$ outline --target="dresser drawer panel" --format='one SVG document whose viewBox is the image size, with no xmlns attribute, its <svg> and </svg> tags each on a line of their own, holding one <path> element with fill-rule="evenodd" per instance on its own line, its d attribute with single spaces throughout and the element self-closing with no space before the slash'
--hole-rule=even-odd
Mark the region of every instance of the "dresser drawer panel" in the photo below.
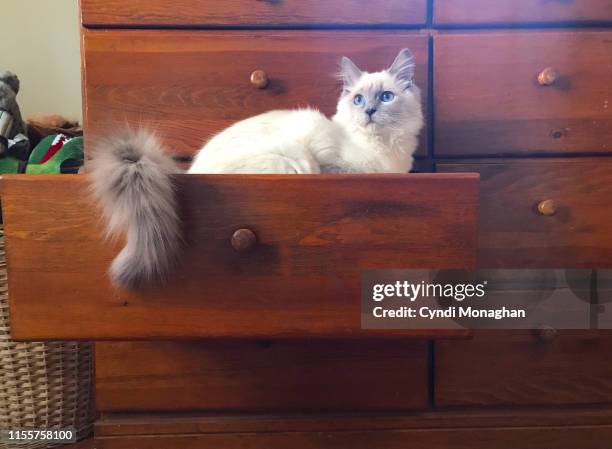
<svg viewBox="0 0 612 449">
<path fill-rule="evenodd" d="M 341 31 L 333 32 L 232 31 L 216 32 L 199 31 L 91 30 L 84 33 L 85 100 L 85 122 L 86 136 L 105 135 L 111 130 L 126 126 L 126 122 L 136 126 L 143 124 L 155 129 L 177 155 L 187 157 L 193 155 L 207 139 L 237 121 L 274 109 L 287 109 L 310 106 L 317 108 L 329 116 L 334 114 L 341 87 L 335 76 L 342 56 L 348 56 L 364 70 L 376 71 L 389 66 L 401 48 L 409 47 L 414 53 L 417 65 L 417 83 L 423 91 L 423 106 L 427 104 L 428 41 L 426 36 L 410 33 L 384 31 L 356 32 Z M 251 82 L 251 74 L 257 70 L 263 70 L 270 81 L 264 89 L 256 88 Z M 420 138 L 420 155 L 426 154 L 427 133 L 424 129 Z"/>
<path fill-rule="evenodd" d="M 479 331 L 471 341 L 436 342 L 435 380 L 436 406 L 483 405 L 526 405 L 604 403 L 612 403 L 612 331 L 559 331 L 556 335 L 527 331 Z"/>
<path fill-rule="evenodd" d="M 374 3 L 369 3 L 358 0 L 265 0 L 261 1 L 249 0 L 138 0 L 127 2 L 123 0 L 81 0 L 82 23 L 87 26 L 181 26 L 242 25 L 268 26 L 341 25 L 413 25 L 424 24 L 426 20 L 427 0 L 385 0 Z"/>
<path fill-rule="evenodd" d="M 434 38 L 435 55 L 434 76 L 436 89 L 435 100 L 435 154 L 439 156 L 568 153 L 607 153 L 612 149 L 612 32 L 602 31 L 503 31 L 497 32 L 440 34 Z"/>
<path fill-rule="evenodd" d="M 219 342 L 156 342 L 100 343 L 96 344 L 96 404 L 99 411 L 129 410 L 133 411 L 170 410 L 251 411 L 303 411 L 424 409 L 428 403 L 427 363 L 428 345 L 426 341 L 311 340 L 307 341 Z"/>
<path fill-rule="evenodd" d="M 124 241 L 110 242 L 104 241 L 99 216 L 87 193 L 87 177 L 80 175 L 6 175 L 2 177 L 2 209 L 5 228 L 13 337 L 25 339 L 161 339 L 223 337 L 244 338 L 277 337 L 430 337 L 465 334 L 465 330 L 361 330 L 360 277 L 363 270 L 426 267 L 471 268 L 475 263 L 478 190 L 478 175 L 470 174 L 344 175 L 177 175 L 175 179 L 185 245 L 179 265 L 162 288 L 119 290 L 111 286 L 105 273 Z M 238 229 L 248 229 L 256 235 L 251 247 L 236 248 L 231 239 Z"/>
<path fill-rule="evenodd" d="M 612 20 L 612 0 L 606 0 L 468 0 L 434 0 L 434 25 L 464 25 L 495 24 L 574 23 L 603 22 Z"/>
<path fill-rule="evenodd" d="M 576 159 L 555 159 L 545 160 L 511 160 L 468 163 L 442 162 L 437 165 L 438 172 L 477 172 L 481 174 L 479 214 L 479 250 L 477 264 L 484 268 L 597 268 L 612 267 L 612 209 L 608 207 L 612 193 L 612 158 Z"/>
</svg>

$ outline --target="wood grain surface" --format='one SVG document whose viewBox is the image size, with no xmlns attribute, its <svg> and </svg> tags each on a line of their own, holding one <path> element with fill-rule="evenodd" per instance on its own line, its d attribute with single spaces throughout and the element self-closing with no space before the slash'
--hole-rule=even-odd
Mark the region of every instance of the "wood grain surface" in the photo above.
<svg viewBox="0 0 612 449">
<path fill-rule="evenodd" d="M 215 342 L 102 342 L 96 344 L 96 409 L 105 412 L 116 410 L 145 411 L 155 410 L 160 411 L 197 410 L 213 412 L 284 412 L 362 411 L 424 409 L 428 407 L 428 345 L 426 341 L 351 340 L 315 340 L 303 341 L 291 341 Z"/>
<path fill-rule="evenodd" d="M 153 436 L 132 436 L 112 438 L 101 438 L 96 443 L 96 449 L 200 449 L 204 448 L 227 449 L 241 448 L 246 449 L 294 448 L 299 449 L 336 449 L 340 448 L 361 449 L 403 449 L 407 447 L 411 449 L 540 449 L 609 449 L 609 442 L 612 438 L 612 425 L 593 426 L 542 427 L 457 429 L 428 429 L 375 431 L 365 430 L 338 432 L 293 432 L 206 434 Z"/>
<path fill-rule="evenodd" d="M 607 449 L 612 411 L 609 407 L 554 407 L 556 408 L 466 410 L 399 413 L 339 414 L 274 414 L 260 415 L 228 414 L 215 416 L 194 413 L 162 414 L 130 414 L 104 413 L 96 425 L 96 433 L 105 447 L 127 448 L 130 441 L 136 449 L 153 447 L 182 448 L 181 444 L 191 444 L 198 447 L 236 447 L 238 434 L 253 436 L 239 441 L 247 447 L 260 448 L 266 442 L 273 448 L 297 447 L 338 448 L 413 448 L 466 449 L 481 448 L 518 449 L 531 448 L 574 449 L 578 448 Z M 207 435 L 216 435 L 218 439 L 208 440 Z"/>
<path fill-rule="evenodd" d="M 513 405 L 528 406 L 532 405 L 612 403 L 612 359 L 608 356 L 612 350 L 612 331 L 560 331 L 553 340 L 541 341 L 532 331 L 478 331 L 473 340 L 448 344 L 442 342 L 436 344 L 435 379 L 435 402 L 438 407 L 467 405 L 490 406 Z"/>
<path fill-rule="evenodd" d="M 486 268 L 612 268 L 612 210 L 607 205 L 612 194 L 612 158 L 552 158 L 545 160 L 521 160 L 443 161 L 437 164 L 438 172 L 478 172 L 481 176 L 481 187 L 479 211 L 478 267 Z M 556 210 L 555 215 L 547 216 L 538 211 L 537 206 L 544 200 L 554 200 Z"/>
<path fill-rule="evenodd" d="M 128 2 L 120 0 L 81 0 L 82 23 L 87 26 L 185 26 L 192 27 L 217 25 L 242 26 L 299 26 L 314 25 L 335 26 L 358 25 L 387 25 L 391 24 L 412 25 L 424 24 L 426 20 L 427 0 L 385 0 L 374 3 L 369 3 L 358 0 L 256 0 L 136 0 Z"/>
<path fill-rule="evenodd" d="M 409 175 L 177 175 L 176 180 L 186 242 L 185 254 L 174 276 L 164 288 L 130 292 L 111 289 L 105 272 L 123 242 L 103 242 L 98 214 L 87 194 L 87 177 L 80 175 L 15 175 L 2 177 L 2 204 L 7 244 L 12 333 L 17 339 L 96 339 L 306 336 L 384 337 L 391 335 L 414 337 L 456 335 L 458 331 L 364 331 L 360 329 L 360 272 L 367 268 L 467 268 L 475 265 L 478 176 L 473 174 L 417 174 Z M 255 249 L 247 253 L 235 252 L 230 243 L 231 235 L 239 228 L 253 229 L 259 241 Z"/>
<path fill-rule="evenodd" d="M 102 437 L 140 435 L 148 435 L 246 432 L 250 433 L 267 432 L 306 432 L 329 431 L 351 431 L 367 429 L 378 431 L 404 429 L 416 429 L 503 428 L 590 426 L 610 425 L 612 418 L 612 409 L 608 406 L 558 406 L 551 408 L 512 408 L 508 409 L 484 408 L 476 408 L 456 410 L 447 409 L 426 411 L 416 411 L 409 413 L 388 413 L 382 412 L 362 414 L 346 413 L 304 414 L 297 413 L 287 414 L 247 414 L 225 413 L 214 415 L 199 412 L 155 413 L 147 413 L 103 412 L 100 419 L 95 423 L 96 435 Z"/>
<path fill-rule="evenodd" d="M 417 33 L 390 31 L 221 31 L 164 30 L 83 30 L 83 48 L 86 149 L 95 144 L 97 136 L 105 136 L 120 128 L 145 126 L 157 132 L 174 155 L 188 159 L 213 135 L 240 120 L 275 109 L 290 109 L 311 106 L 331 117 L 335 112 L 341 88 L 336 74 L 341 56 L 348 56 L 364 70 L 379 71 L 390 65 L 401 48 L 409 47 L 413 52 L 417 63 L 416 80 L 422 91 L 422 101 L 427 117 L 428 93 L 428 37 Z M 256 70 L 264 70 L 270 79 L 265 90 L 253 87 L 250 74 Z M 427 130 L 422 130 L 418 155 L 427 154 Z"/>
<path fill-rule="evenodd" d="M 612 146 L 612 31 L 562 31 L 540 30 L 536 31 L 512 31 L 443 33 L 434 37 L 435 129 L 435 148 L 435 156 L 530 154 L 609 153 Z M 541 86 L 537 80 L 539 73 L 547 67 L 553 67 L 560 77 L 552 86 Z"/>
<path fill-rule="evenodd" d="M 612 0 L 433 0 L 433 19 L 434 25 L 450 25 L 509 24 L 513 25 L 543 23 L 570 24 L 598 23 L 612 20 Z"/>
</svg>

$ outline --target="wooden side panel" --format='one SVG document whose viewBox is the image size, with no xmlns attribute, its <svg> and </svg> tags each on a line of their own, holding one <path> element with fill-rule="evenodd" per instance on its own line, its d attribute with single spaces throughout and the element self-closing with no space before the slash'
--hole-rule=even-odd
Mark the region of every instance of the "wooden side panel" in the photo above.
<svg viewBox="0 0 612 449">
<path fill-rule="evenodd" d="M 434 0 L 434 24 L 441 25 L 511 24 L 558 23 L 574 23 L 602 22 L 612 20 L 612 1 L 607 0 L 471 0 Z"/>
<path fill-rule="evenodd" d="M 155 129 L 173 155 L 189 159 L 212 136 L 238 121 L 275 109 L 292 109 L 311 106 L 330 116 L 334 115 L 341 88 L 335 75 L 341 56 L 348 56 L 364 70 L 378 71 L 390 65 L 400 49 L 408 47 L 413 51 L 417 65 L 416 81 L 422 92 L 422 101 L 427 117 L 428 93 L 428 37 L 414 32 L 382 31 L 208 31 L 180 30 L 84 30 L 84 87 L 86 148 L 96 145 L 96 136 L 106 136 L 112 130 L 124 128 L 128 124 L 137 127 L 142 125 Z M 265 89 L 258 89 L 251 84 L 250 77 L 255 70 L 265 70 L 270 82 Z M 427 155 L 427 130 L 422 130 L 418 155 Z M 252 0 L 247 11 L 265 2 Z"/>
<path fill-rule="evenodd" d="M 607 206 L 612 196 L 612 158 L 569 159 L 481 161 L 471 162 L 442 162 L 437 165 L 438 172 L 478 172 L 481 176 L 481 194 L 479 210 L 478 265 L 484 268 L 612 268 L 612 210 Z M 552 200 L 555 205 L 555 215 L 545 216 L 538 212 L 538 205 L 544 200 Z"/>
<path fill-rule="evenodd" d="M 612 31 L 559 31 L 543 30 L 539 31 L 509 31 L 441 34 L 434 37 L 435 121 L 435 155 L 440 156 L 562 153 L 609 153 L 612 149 L 612 85 L 609 81 L 612 77 Z M 552 85 L 542 86 L 537 81 L 538 75 L 549 66 L 557 72 L 557 79 Z"/>
<path fill-rule="evenodd" d="M 428 392 L 427 341 L 341 340 L 293 341 L 236 342 L 145 342 L 97 343 L 96 348 L 96 406 L 99 411 L 127 410 L 134 411 L 157 410 L 161 411 L 180 410 L 266 412 L 291 411 L 295 412 L 423 409 L 428 406 Z"/>
<path fill-rule="evenodd" d="M 82 21 L 85 26 L 186 26 L 235 25 L 282 26 L 301 25 L 373 25 L 394 24 L 413 25 L 426 23 L 426 0 L 385 0 L 374 5 L 369 5 L 357 0 L 310 0 L 306 2 L 299 0 L 268 0 L 262 1 L 240 0 L 136 0 L 129 2 L 121 0 L 81 0 Z"/>
<path fill-rule="evenodd" d="M 2 181 L 2 204 L 7 244 L 12 328 L 15 339 L 102 339 L 222 337 L 389 336 L 393 331 L 361 331 L 360 326 L 360 272 L 367 268 L 463 268 L 475 265 L 476 211 L 478 200 L 478 175 L 423 174 L 419 175 L 249 175 L 178 175 L 176 180 L 187 247 L 179 267 L 164 288 L 130 292 L 113 290 L 104 274 L 123 242 L 103 242 L 99 217 L 87 194 L 87 177 L 79 175 L 5 176 Z M 250 253 L 237 253 L 229 243 L 233 232 L 241 227 L 253 230 L 259 242 Z M 457 332 L 397 331 L 398 336 L 434 336 L 453 335 Z"/>
<path fill-rule="evenodd" d="M 479 331 L 472 340 L 450 344 L 442 342 L 436 345 L 435 380 L 435 403 L 439 407 L 469 405 L 539 405 L 562 404 L 612 403 L 612 359 L 608 356 L 612 350 L 612 331 L 561 331 L 552 341 L 541 341 L 533 333 L 526 331 L 501 332 L 497 331 Z"/>
</svg>

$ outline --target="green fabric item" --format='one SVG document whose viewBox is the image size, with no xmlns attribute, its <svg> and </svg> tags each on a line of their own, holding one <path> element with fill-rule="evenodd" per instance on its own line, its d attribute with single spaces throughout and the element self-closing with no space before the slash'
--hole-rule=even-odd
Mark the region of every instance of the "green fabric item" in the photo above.
<svg viewBox="0 0 612 449">
<path fill-rule="evenodd" d="M 7 156 L 0 158 L 0 174 L 11 174 L 20 173 L 20 169 L 23 162 L 15 158 Z"/>
<path fill-rule="evenodd" d="M 84 156 L 83 149 L 83 137 L 77 137 L 73 138 L 67 142 L 48 160 L 41 164 L 41 162 L 51 147 L 57 135 L 53 135 L 46 137 L 35 147 L 30 156 L 28 164 L 26 168 L 26 174 L 60 174 L 63 163 L 69 160 L 83 160 Z"/>
<path fill-rule="evenodd" d="M 49 149 L 53 141 L 57 135 L 51 135 L 42 139 L 36 147 L 32 151 L 29 158 L 29 163 L 39 163 L 42 159 Z"/>
</svg>

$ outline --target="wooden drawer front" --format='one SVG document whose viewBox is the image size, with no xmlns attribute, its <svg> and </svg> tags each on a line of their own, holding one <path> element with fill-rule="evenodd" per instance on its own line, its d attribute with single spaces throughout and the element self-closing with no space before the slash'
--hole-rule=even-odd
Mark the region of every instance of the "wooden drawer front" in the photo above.
<svg viewBox="0 0 612 449">
<path fill-rule="evenodd" d="M 595 403 L 612 403 L 612 333 L 608 331 L 561 331 L 550 341 L 542 340 L 534 333 L 527 331 L 500 332 L 496 331 L 480 331 L 473 340 L 436 343 L 435 380 L 435 402 L 437 406 L 477 405 L 529 405 Z"/>
<path fill-rule="evenodd" d="M 439 156 L 550 153 L 602 153 L 612 151 L 612 32 L 586 31 L 505 31 L 484 33 L 455 33 L 436 36 L 434 40 L 435 54 L 434 73 L 436 90 L 435 101 L 435 154 Z M 539 85 L 538 75 L 549 66 L 558 74 L 552 85 Z"/>
<path fill-rule="evenodd" d="M 161 342 L 97 343 L 96 348 L 96 404 L 99 411 L 201 410 L 222 411 L 291 411 L 424 409 L 428 405 L 427 356 L 427 341 L 312 340 L 307 341 L 231 342 Z"/>
<path fill-rule="evenodd" d="M 99 30 L 84 32 L 86 127 L 87 136 L 102 135 L 127 123 L 149 125 L 161 135 L 178 156 L 192 156 L 208 138 L 237 121 L 269 110 L 313 106 L 331 116 L 335 112 L 340 86 L 334 76 L 342 55 L 349 56 L 364 69 L 379 70 L 389 66 L 400 49 L 408 46 L 414 52 L 417 63 L 417 82 L 423 93 L 423 105 L 427 105 L 428 40 L 426 36 L 388 31 L 356 32 L 341 31 L 329 32 L 282 32 L 230 31 L 218 32 L 192 31 Z M 264 70 L 271 81 L 266 89 L 257 89 L 250 82 L 251 73 L 256 69 Z M 419 154 L 426 154 L 428 132 L 422 131 Z"/>
<path fill-rule="evenodd" d="M 114 290 L 109 283 L 105 272 L 123 242 L 110 243 L 102 241 L 99 216 L 87 195 L 86 177 L 81 175 L 7 175 L 2 177 L 2 203 L 8 261 L 12 335 L 19 339 L 99 339 L 237 337 L 299 337 L 432 336 L 462 334 L 466 331 L 370 331 L 360 329 L 360 278 L 362 270 L 430 267 L 467 268 L 475 266 L 478 175 L 408 174 L 402 175 L 176 175 L 176 183 L 186 243 L 180 266 L 164 288 L 128 292 Z M 258 241 L 249 253 L 236 252 L 230 243 L 231 236 L 238 228 L 252 229 Z"/>
<path fill-rule="evenodd" d="M 573 23 L 600 22 L 612 20 L 612 0 L 485 0 L 434 0 L 434 25 L 459 25 L 494 24 Z"/>
<path fill-rule="evenodd" d="M 424 24 L 426 20 L 426 0 L 383 0 L 374 4 L 356 0 L 266 0 L 262 1 L 248 0 L 137 0 L 127 2 L 123 0 L 81 0 L 82 24 L 97 26 L 103 25 L 122 26 L 171 26 L 248 25 L 288 26 L 295 25 L 381 25 L 385 24 L 412 25 Z"/>
<path fill-rule="evenodd" d="M 612 197 L 612 158 L 586 159 L 519 160 L 482 163 L 439 163 L 437 169 L 441 172 L 478 172 L 481 176 L 478 266 L 485 268 L 595 268 L 612 267 L 612 209 L 608 206 Z M 554 215 L 545 215 L 537 209 L 539 205 L 545 213 L 552 212 L 546 208 L 553 207 Z M 547 200 L 554 201 L 543 204 Z"/>
</svg>

